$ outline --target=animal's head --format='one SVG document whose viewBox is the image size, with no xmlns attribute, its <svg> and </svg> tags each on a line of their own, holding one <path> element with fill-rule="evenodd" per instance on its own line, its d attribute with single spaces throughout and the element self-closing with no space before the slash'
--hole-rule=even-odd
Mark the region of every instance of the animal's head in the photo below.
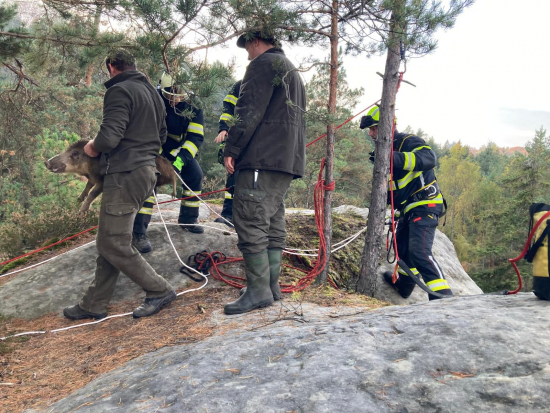
<svg viewBox="0 0 550 413">
<path fill-rule="evenodd" d="M 87 144 L 88 140 L 79 140 L 71 145 L 63 152 L 44 162 L 47 169 L 55 173 L 69 173 L 86 174 L 88 167 L 88 163 L 91 158 L 84 153 L 84 146 Z"/>
</svg>

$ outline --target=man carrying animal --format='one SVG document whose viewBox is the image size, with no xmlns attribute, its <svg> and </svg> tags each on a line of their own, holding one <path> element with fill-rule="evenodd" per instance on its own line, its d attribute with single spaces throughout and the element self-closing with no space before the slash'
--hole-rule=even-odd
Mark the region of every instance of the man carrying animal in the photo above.
<svg viewBox="0 0 550 413">
<path fill-rule="evenodd" d="M 176 295 L 171 285 L 152 268 L 132 245 L 132 230 L 135 217 L 142 204 L 152 192 L 156 182 L 157 171 L 154 160 L 166 138 L 165 107 L 154 87 L 150 85 L 145 75 L 136 70 L 135 58 L 124 49 L 110 52 L 105 62 L 111 78 L 105 84 L 107 89 L 104 99 L 103 121 L 97 136 L 84 147 L 86 154 L 92 157 L 100 156 L 100 172 L 104 177 L 103 189 L 96 242 L 98 253 L 95 277 L 79 304 L 64 309 L 63 314 L 69 319 L 104 318 L 121 271 L 146 292 L 146 300 L 133 313 L 135 318 L 153 315 L 175 299 Z"/>
<path fill-rule="evenodd" d="M 412 134 L 400 133 L 396 130 L 393 137 L 393 181 L 389 182 L 393 189 L 394 205 L 400 216 L 396 233 L 396 241 L 399 256 L 415 275 L 421 274 L 427 286 L 431 291 L 439 294 L 453 296 L 452 292 L 439 265 L 432 255 L 432 247 L 439 216 L 442 214 L 444 201 L 436 180 L 434 169 L 436 165 L 436 156 L 432 149 L 420 138 Z M 397 290 L 403 298 L 408 298 L 412 293 L 417 283 L 401 269 L 399 269 L 399 278 L 394 285 L 392 279 L 392 272 L 387 271 L 383 274 L 384 280 Z M 375 106 L 361 120 L 360 129 L 369 128 L 369 135 L 375 142 L 378 137 L 379 107 Z M 429 300 L 440 298 L 429 293 Z M 374 151 L 369 159 L 374 162 Z M 389 203 L 390 190 L 388 191 L 388 205 Z"/>
<path fill-rule="evenodd" d="M 203 172 L 195 157 L 204 139 L 204 128 L 203 111 L 184 101 L 185 96 L 181 87 L 175 84 L 172 76 L 164 73 L 157 88 L 164 103 L 166 111 L 167 138 L 162 147 L 161 155 L 170 161 L 189 189 L 184 185 L 182 194 L 185 199 L 181 201 L 178 223 L 183 224 L 181 228 L 190 232 L 200 234 L 204 233 L 204 227 L 197 225 L 200 201 L 193 193 L 200 194 L 202 188 Z M 148 225 L 151 219 L 152 211 L 155 200 L 151 194 L 138 213 L 134 224 L 133 245 L 142 253 L 150 252 L 152 248 L 146 233 Z"/>
<path fill-rule="evenodd" d="M 216 143 L 220 144 L 220 147 L 218 155 L 218 160 L 223 166 L 224 162 L 223 152 L 225 147 L 225 142 L 230 128 L 228 123 L 234 119 L 234 113 L 240 92 L 242 81 L 241 79 L 234 84 L 229 92 L 223 100 L 223 111 L 219 120 L 219 133 L 215 139 Z M 234 190 L 232 189 L 225 192 L 225 197 L 221 214 L 222 218 L 218 218 L 213 222 L 220 222 L 228 225 L 233 222 L 233 198 Z M 226 184 L 226 188 L 230 188 L 234 187 L 234 174 L 228 174 Z"/>
<path fill-rule="evenodd" d="M 237 41 L 238 47 L 246 49 L 250 62 L 243 79 L 235 111 L 238 122 L 230 128 L 224 151 L 224 161 L 228 174 L 236 173 L 233 218 L 234 225 L 238 235 L 238 246 L 243 255 L 246 272 L 247 286 L 240 298 L 224 307 L 225 314 L 239 314 L 270 305 L 282 296 L 278 282 L 282 259 L 282 252 L 286 241 L 284 197 L 293 179 L 303 176 L 305 168 L 305 121 L 303 117 L 306 104 L 305 88 L 299 75 L 273 37 L 263 33 L 257 32 L 244 34 Z"/>
</svg>

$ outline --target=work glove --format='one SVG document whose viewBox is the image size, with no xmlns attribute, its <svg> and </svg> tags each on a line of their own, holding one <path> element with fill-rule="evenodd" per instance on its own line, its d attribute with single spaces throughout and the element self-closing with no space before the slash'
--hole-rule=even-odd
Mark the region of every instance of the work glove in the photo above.
<svg viewBox="0 0 550 413">
<path fill-rule="evenodd" d="M 224 165 L 224 154 L 225 142 L 221 142 L 223 143 L 220 143 L 218 153 L 218 163 L 221 163 L 219 164 Z"/>
<path fill-rule="evenodd" d="M 374 164 L 375 156 L 375 152 L 373 151 L 371 152 L 369 152 L 369 161 Z"/>
<path fill-rule="evenodd" d="M 181 157 L 178 155 L 175 159 L 172 164 L 178 173 L 181 173 L 182 169 L 185 165 L 185 160 Z"/>
</svg>

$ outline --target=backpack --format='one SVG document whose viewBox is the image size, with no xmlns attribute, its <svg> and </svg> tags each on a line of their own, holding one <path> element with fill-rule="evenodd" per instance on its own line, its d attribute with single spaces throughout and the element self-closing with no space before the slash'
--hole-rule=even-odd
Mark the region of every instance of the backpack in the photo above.
<svg viewBox="0 0 550 413">
<path fill-rule="evenodd" d="M 550 205 L 541 203 L 534 203 L 529 207 L 530 221 L 530 225 L 529 234 L 533 226 L 537 227 L 533 237 L 533 242 L 526 254 L 524 258 L 529 262 L 533 264 L 533 292 L 539 298 L 545 300 L 550 300 L 550 269 L 549 265 L 550 261 L 549 237 L 550 229 Z"/>
</svg>

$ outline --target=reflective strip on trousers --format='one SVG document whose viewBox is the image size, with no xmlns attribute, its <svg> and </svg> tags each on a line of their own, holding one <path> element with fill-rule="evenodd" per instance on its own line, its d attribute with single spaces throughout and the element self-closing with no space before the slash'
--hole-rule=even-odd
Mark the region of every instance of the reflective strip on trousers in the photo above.
<svg viewBox="0 0 550 413">
<path fill-rule="evenodd" d="M 148 215 L 152 215 L 153 211 L 153 208 L 142 207 L 138 212 L 140 214 Z"/>
<path fill-rule="evenodd" d="M 233 197 L 229 192 L 225 192 L 225 199 L 233 199 Z"/>
<path fill-rule="evenodd" d="M 441 290 L 446 289 L 450 289 L 447 280 L 443 279 L 438 279 L 426 283 L 426 284 L 430 289 L 431 290 L 435 292 Z"/>
<path fill-rule="evenodd" d="M 200 205 L 200 201 L 192 201 L 182 200 L 181 203 L 182 207 L 183 206 L 194 208 L 198 208 Z"/>
</svg>

